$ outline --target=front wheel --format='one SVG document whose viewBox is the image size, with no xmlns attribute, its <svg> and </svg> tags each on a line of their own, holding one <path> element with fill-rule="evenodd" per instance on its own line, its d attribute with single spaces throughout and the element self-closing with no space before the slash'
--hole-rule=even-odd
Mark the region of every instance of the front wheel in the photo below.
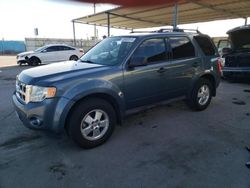
<svg viewBox="0 0 250 188">
<path fill-rule="evenodd" d="M 116 122 L 116 115 L 113 107 L 106 101 L 102 99 L 94 98 L 83 101 L 74 108 L 70 116 L 67 128 L 69 135 L 77 144 L 84 148 L 92 148 L 102 144 L 110 137 L 114 129 Z"/>
<path fill-rule="evenodd" d="M 28 65 L 31 66 L 39 66 L 37 65 L 41 64 L 41 62 L 39 58 L 35 57 L 31 57 L 29 60 Z"/>
<path fill-rule="evenodd" d="M 188 105 L 189 105 L 191 109 L 199 111 L 205 110 L 207 108 L 211 101 L 212 95 L 212 91 L 213 87 L 210 81 L 206 79 L 200 79 L 196 85 L 194 87 L 190 96 L 188 100 Z"/>
</svg>

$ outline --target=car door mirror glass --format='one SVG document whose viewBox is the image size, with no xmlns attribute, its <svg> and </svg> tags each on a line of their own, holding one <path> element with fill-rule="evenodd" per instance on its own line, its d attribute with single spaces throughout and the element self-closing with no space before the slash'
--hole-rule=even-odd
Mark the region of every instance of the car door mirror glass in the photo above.
<svg viewBox="0 0 250 188">
<path fill-rule="evenodd" d="M 147 61 L 148 62 L 146 57 L 132 57 L 129 62 L 128 65 L 130 68 L 139 66 L 143 66 L 147 65 Z"/>
</svg>

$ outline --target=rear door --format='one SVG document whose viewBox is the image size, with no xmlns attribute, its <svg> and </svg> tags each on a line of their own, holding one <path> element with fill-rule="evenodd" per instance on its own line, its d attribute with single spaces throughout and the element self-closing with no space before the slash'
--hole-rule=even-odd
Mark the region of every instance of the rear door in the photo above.
<svg viewBox="0 0 250 188">
<path fill-rule="evenodd" d="M 168 37 L 168 45 L 170 46 L 171 50 L 171 65 L 169 68 L 168 72 L 169 82 L 172 83 L 167 85 L 168 89 L 173 97 L 175 97 L 185 95 L 191 83 L 193 77 L 198 70 L 201 66 L 201 60 L 196 54 L 195 48 L 193 44 L 190 39 L 186 36 L 170 36 L 172 37 Z"/>
</svg>

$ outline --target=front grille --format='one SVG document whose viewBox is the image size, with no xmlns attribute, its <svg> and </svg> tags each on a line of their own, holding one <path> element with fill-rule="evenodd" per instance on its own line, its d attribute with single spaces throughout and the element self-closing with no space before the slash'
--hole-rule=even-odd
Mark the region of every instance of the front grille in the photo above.
<svg viewBox="0 0 250 188">
<path fill-rule="evenodd" d="M 18 99 L 25 103 L 27 101 L 26 92 L 26 84 L 22 83 L 17 79 L 16 82 L 16 95 Z"/>
</svg>

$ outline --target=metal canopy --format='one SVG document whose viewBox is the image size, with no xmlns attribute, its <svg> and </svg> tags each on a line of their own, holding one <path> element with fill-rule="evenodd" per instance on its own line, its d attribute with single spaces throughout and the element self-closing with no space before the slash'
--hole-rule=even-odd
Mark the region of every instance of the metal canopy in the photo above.
<svg viewBox="0 0 250 188">
<path fill-rule="evenodd" d="M 128 29 L 135 29 L 155 27 L 165 26 L 169 25 L 173 25 L 173 11 L 174 3 L 166 3 L 165 5 L 161 5 L 146 7 L 120 7 L 95 14 L 79 18 L 73 20 L 73 23 L 80 23 L 100 26 L 104 26 L 113 28 Z M 177 0 L 176 3 L 178 3 L 178 24 L 184 24 L 228 19 L 239 18 L 245 18 L 250 17 L 250 0 L 218 0 L 214 1 L 210 0 Z"/>
</svg>

